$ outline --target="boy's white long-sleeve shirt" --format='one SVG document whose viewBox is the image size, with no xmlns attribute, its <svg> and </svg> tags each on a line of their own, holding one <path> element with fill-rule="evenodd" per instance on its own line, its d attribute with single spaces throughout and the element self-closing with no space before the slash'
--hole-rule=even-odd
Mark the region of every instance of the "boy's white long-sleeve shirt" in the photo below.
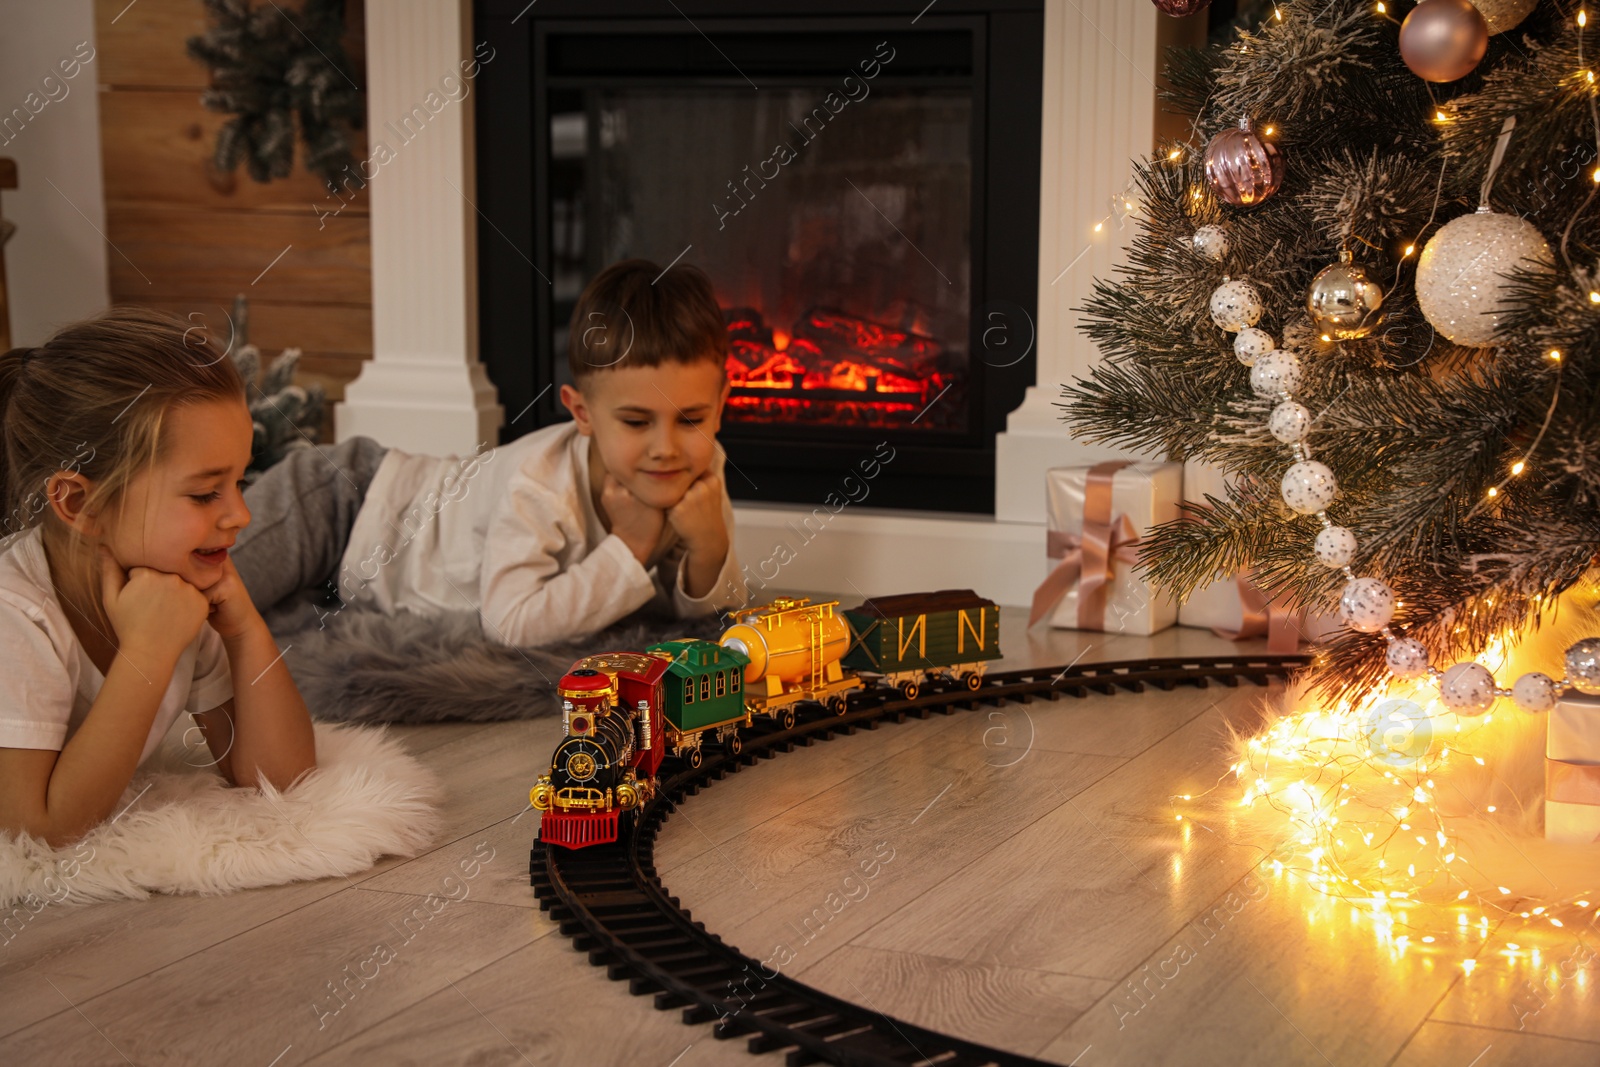
<svg viewBox="0 0 1600 1067">
<path fill-rule="evenodd" d="M 340 567 L 339 592 L 345 603 L 422 612 L 478 610 L 486 636 L 505 645 L 530 646 L 592 633 L 653 601 L 685 618 L 712 614 L 744 602 L 745 584 L 732 547 L 733 513 L 725 488 L 721 505 L 731 544 L 716 581 L 706 596 L 690 597 L 684 589 L 684 547 L 668 525 L 647 567 L 641 564 L 620 538 L 606 532 L 593 506 L 588 463 L 588 439 L 569 423 L 551 426 L 475 456 L 440 458 L 389 450 L 376 471 L 356 518 Z M 726 459 L 719 446 L 711 469 L 721 477 Z"/>
</svg>

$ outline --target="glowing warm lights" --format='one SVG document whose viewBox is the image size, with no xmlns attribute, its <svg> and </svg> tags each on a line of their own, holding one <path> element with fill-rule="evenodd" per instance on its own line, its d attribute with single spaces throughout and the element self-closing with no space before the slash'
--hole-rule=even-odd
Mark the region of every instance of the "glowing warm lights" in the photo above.
<svg viewBox="0 0 1600 1067">
<path fill-rule="evenodd" d="M 1169 153 L 1168 160 L 1176 160 L 1180 158 L 1182 154 L 1182 149 L 1175 148 Z M 1600 176 L 1596 176 L 1596 181 L 1600 181 Z M 1597 175 L 1600 175 L 1600 171 L 1597 171 Z"/>
<path fill-rule="evenodd" d="M 1491 486 L 1488 490 L 1487 495 L 1491 498 L 1497 497 L 1499 495 L 1498 490 L 1496 487 Z"/>
<path fill-rule="evenodd" d="M 1415 248 L 1414 244 L 1409 244 L 1405 247 L 1403 255 L 1406 256 L 1410 256 L 1415 252 Z"/>
<path fill-rule="evenodd" d="M 1320 895 L 1348 904 L 1351 922 L 1367 926 L 1398 960 L 1405 951 L 1460 954 L 1462 968 L 1470 975 L 1490 933 L 1489 914 L 1504 915 L 1516 907 L 1557 927 L 1578 917 L 1567 900 L 1544 903 L 1514 896 L 1509 886 L 1484 887 L 1486 876 L 1452 827 L 1439 799 L 1454 793 L 1450 766 L 1486 767 L 1498 741 L 1488 730 L 1494 716 L 1458 717 L 1439 703 L 1436 689 L 1426 678 L 1407 681 L 1392 678 L 1372 690 L 1288 713 L 1243 742 L 1229 771 L 1243 789 L 1239 805 L 1270 821 L 1268 828 L 1281 843 L 1260 868 L 1297 877 Z M 1498 674 L 1505 669 L 1505 639 L 1494 638 L 1476 660 Z M 1396 704 L 1413 709 L 1409 717 L 1393 718 Z M 1589 908 L 1587 897 L 1576 907 Z"/>
<path fill-rule="evenodd" d="M 1512 465 L 1511 472 L 1514 475 L 1519 475 L 1524 472 L 1525 466 L 1524 461 L 1519 460 Z"/>
<path fill-rule="evenodd" d="M 1589 292 L 1589 298 L 1592 303 L 1600 304 L 1600 292 L 1594 291 Z"/>
<path fill-rule="evenodd" d="M 1547 355 L 1548 358 L 1553 361 L 1558 362 L 1562 359 L 1562 355 L 1560 351 L 1556 349 L 1552 349 Z"/>
<path fill-rule="evenodd" d="M 1586 26 L 1587 18 L 1586 10 L 1580 9 L 1580 10 L 1577 16 L 1577 22 L 1580 28 Z"/>
<path fill-rule="evenodd" d="M 1385 3 L 1379 1 L 1376 6 L 1376 9 L 1379 14 L 1384 14 L 1387 10 Z"/>
</svg>

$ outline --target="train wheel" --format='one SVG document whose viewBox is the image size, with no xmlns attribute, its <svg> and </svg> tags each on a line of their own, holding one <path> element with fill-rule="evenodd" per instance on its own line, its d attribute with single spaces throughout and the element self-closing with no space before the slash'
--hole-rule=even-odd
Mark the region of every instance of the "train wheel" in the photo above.
<svg viewBox="0 0 1600 1067">
<path fill-rule="evenodd" d="M 703 760 L 703 755 L 700 747 L 696 746 L 688 751 L 685 755 L 685 760 L 688 766 L 692 769 L 698 769 L 702 766 Z"/>
<path fill-rule="evenodd" d="M 742 751 L 742 739 L 738 732 L 734 732 L 725 740 L 725 747 L 730 754 L 737 755 Z"/>
<path fill-rule="evenodd" d="M 836 695 L 828 698 L 827 703 L 827 708 L 837 715 L 844 715 L 848 709 L 847 702 L 843 696 Z"/>
<path fill-rule="evenodd" d="M 778 717 L 781 727 L 786 730 L 794 728 L 796 720 L 794 708 L 790 706 L 782 709 Z"/>
<path fill-rule="evenodd" d="M 915 680 L 909 680 L 901 683 L 899 687 L 900 692 L 903 698 L 908 700 L 912 700 L 916 699 L 920 691 L 920 686 Z"/>
<path fill-rule="evenodd" d="M 967 690 L 974 691 L 980 689 L 983 683 L 981 675 L 975 672 L 969 672 L 964 679 Z"/>
</svg>

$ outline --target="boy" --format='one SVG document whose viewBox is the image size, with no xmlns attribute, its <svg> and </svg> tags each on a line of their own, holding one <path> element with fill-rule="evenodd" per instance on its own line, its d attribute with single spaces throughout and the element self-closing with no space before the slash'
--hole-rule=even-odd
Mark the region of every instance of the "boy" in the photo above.
<svg viewBox="0 0 1600 1067">
<path fill-rule="evenodd" d="M 364 438 L 289 454 L 245 493 L 256 519 L 232 551 L 235 567 L 261 610 L 338 572 L 338 591 L 345 604 L 424 612 L 476 609 L 487 637 L 509 646 L 532 646 L 593 633 L 652 601 L 682 617 L 709 615 L 744 601 L 744 583 L 732 547 L 732 510 L 723 479 L 724 456 L 714 439 L 729 388 L 725 373 L 726 329 L 708 277 L 681 263 L 666 271 L 641 259 L 607 267 L 582 293 L 572 316 L 567 354 L 575 385 L 561 387 L 560 398 L 574 418 L 467 459 L 411 455 Z"/>
</svg>

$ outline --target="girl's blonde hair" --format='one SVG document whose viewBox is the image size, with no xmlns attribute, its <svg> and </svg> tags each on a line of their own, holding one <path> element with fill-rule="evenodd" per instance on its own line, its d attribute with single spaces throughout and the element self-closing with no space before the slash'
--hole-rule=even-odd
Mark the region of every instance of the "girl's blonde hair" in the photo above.
<svg viewBox="0 0 1600 1067">
<path fill-rule="evenodd" d="M 42 523 L 51 549 L 61 548 L 86 588 L 97 590 L 95 544 L 72 532 L 50 511 L 46 485 L 57 471 L 80 472 L 93 484 L 84 507 L 95 514 L 112 513 L 141 467 L 149 469 L 166 454 L 163 427 L 167 412 L 180 405 L 246 398 L 244 383 L 231 359 L 215 350 L 202 330 L 169 313 L 136 306 L 116 306 L 96 317 L 62 328 L 37 348 L 15 348 L 0 356 L 0 498 L 4 504 L 0 544 Z M 94 597 L 94 614 L 105 623 L 99 597 Z"/>
</svg>

